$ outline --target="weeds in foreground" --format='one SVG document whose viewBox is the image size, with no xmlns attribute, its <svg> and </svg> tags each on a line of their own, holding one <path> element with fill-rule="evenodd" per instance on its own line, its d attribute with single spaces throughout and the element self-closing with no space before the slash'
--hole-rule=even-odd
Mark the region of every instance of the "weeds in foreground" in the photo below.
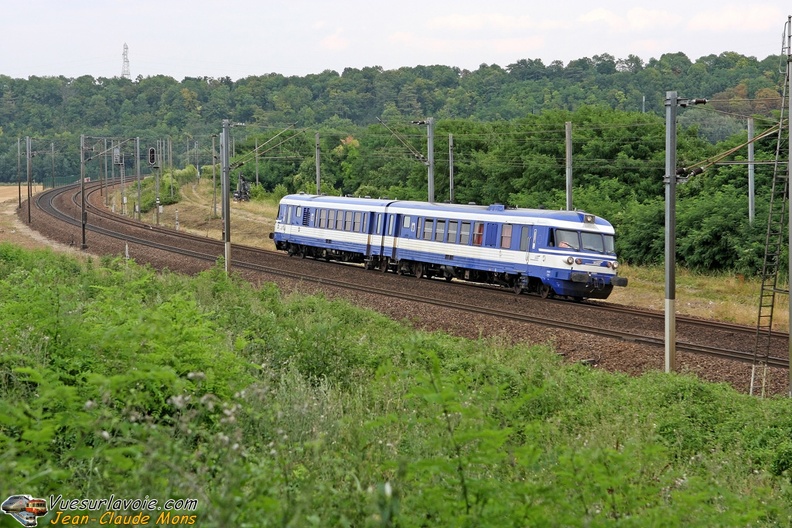
<svg viewBox="0 0 792 528">
<path fill-rule="evenodd" d="M 792 422 L 788 399 L 758 400 L 689 377 L 656 373 L 634 378 L 561 363 L 551 351 L 538 347 L 508 346 L 495 340 L 466 340 L 415 331 L 342 302 L 303 297 L 283 298 L 274 286 L 256 290 L 214 268 L 194 278 L 158 273 L 121 260 L 79 264 L 48 252 L 29 253 L 0 244 L 0 325 L 8 329 L 0 343 L 0 493 L 85 498 L 108 496 L 197 499 L 196 524 L 203 526 L 461 526 L 548 525 L 779 526 L 791 524 Z M 14 521 L 0 516 L 0 527 Z"/>
</svg>

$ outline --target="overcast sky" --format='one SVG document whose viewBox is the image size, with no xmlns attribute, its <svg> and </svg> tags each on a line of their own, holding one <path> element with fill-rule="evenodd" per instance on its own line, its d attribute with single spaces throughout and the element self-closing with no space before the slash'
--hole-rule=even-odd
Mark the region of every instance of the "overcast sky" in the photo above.
<svg viewBox="0 0 792 528">
<path fill-rule="evenodd" d="M 126 43 L 131 77 L 165 74 L 180 81 L 185 77 L 239 78 L 270 73 L 303 76 L 328 70 L 377 66 L 389 69 L 422 65 L 447 65 L 475 71 L 481 64 L 497 64 L 504 67 L 521 59 L 541 59 L 545 65 L 604 54 L 620 59 L 634 54 L 646 61 L 666 53 L 684 52 L 692 61 L 707 55 L 730 51 L 761 59 L 782 53 L 784 26 L 792 12 L 792 2 L 779 0 L 668 0 L 660 1 L 570 0 L 420 0 L 284 0 L 25 0 L 6 10 L 0 21 L 0 75 L 26 79 L 31 76 L 118 77 L 123 72 L 123 50 Z"/>
</svg>

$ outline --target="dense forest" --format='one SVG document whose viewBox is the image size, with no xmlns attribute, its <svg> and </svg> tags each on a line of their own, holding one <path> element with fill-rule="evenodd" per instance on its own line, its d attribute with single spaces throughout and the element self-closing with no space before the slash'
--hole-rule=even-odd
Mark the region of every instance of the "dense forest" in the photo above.
<svg viewBox="0 0 792 528">
<path fill-rule="evenodd" d="M 451 199 L 450 174 L 453 168 L 454 201 L 554 208 L 565 207 L 566 150 L 565 125 L 571 123 L 574 206 L 607 218 L 618 228 L 618 250 L 624 259 L 638 264 L 663 261 L 666 92 L 675 90 L 682 98 L 708 98 L 708 105 L 678 109 L 678 166 L 703 166 L 706 171 L 679 187 L 677 218 L 680 263 L 691 268 L 755 273 L 761 265 L 772 164 L 776 154 L 777 134 L 755 142 L 756 174 L 756 222 L 748 222 L 747 146 L 746 122 L 753 117 L 757 136 L 778 123 L 785 89 L 780 55 L 762 60 L 728 52 L 692 60 L 682 53 L 669 53 L 645 63 L 634 55 L 622 60 L 603 54 L 564 63 L 525 59 L 505 67 L 483 64 L 475 71 L 436 65 L 384 70 L 378 66 L 290 78 L 275 73 L 239 79 L 149 77 L 145 78 L 34 77 L 24 80 L 0 75 L 0 181 L 23 181 L 27 176 L 26 138 L 31 137 L 30 173 L 37 182 L 74 182 L 80 171 L 80 135 L 87 136 L 87 175 L 100 175 L 107 165 L 95 157 L 115 141 L 122 142 L 126 172 L 135 171 L 133 137 L 146 149 L 166 140 L 172 148 L 167 160 L 177 169 L 196 164 L 204 174 L 212 164 L 214 143 L 224 118 L 232 122 L 234 174 L 258 183 L 257 193 L 316 190 L 316 152 L 321 158 L 322 192 L 420 199 L 427 198 L 427 118 L 433 118 L 435 197 L 438 202 Z"/>
</svg>

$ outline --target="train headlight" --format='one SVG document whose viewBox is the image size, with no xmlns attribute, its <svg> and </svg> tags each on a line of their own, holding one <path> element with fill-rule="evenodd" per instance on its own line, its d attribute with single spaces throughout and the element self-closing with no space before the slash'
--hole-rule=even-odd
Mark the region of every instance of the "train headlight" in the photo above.
<svg viewBox="0 0 792 528">
<path fill-rule="evenodd" d="M 615 271 L 619 266 L 619 265 L 617 261 L 613 261 L 612 263 L 612 267 Z"/>
<path fill-rule="evenodd" d="M 572 265 L 574 262 L 574 258 L 572 256 L 568 256 L 570 257 L 567 257 L 566 261 L 568 265 Z"/>
<path fill-rule="evenodd" d="M 581 265 L 582 263 L 582 259 L 580 258 L 576 258 L 575 261 L 576 264 Z"/>
</svg>

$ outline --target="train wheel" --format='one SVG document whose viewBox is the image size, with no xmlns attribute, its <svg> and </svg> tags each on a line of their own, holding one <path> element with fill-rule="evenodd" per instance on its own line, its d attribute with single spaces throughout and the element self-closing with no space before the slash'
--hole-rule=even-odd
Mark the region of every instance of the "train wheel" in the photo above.
<svg viewBox="0 0 792 528">
<path fill-rule="evenodd" d="M 545 299 L 549 297 L 552 297 L 552 289 L 549 285 L 545 284 L 542 284 L 539 291 L 541 298 Z"/>
<path fill-rule="evenodd" d="M 515 294 L 520 295 L 523 289 L 520 283 L 515 283 L 513 287 L 513 290 Z"/>
<path fill-rule="evenodd" d="M 389 265 L 389 259 L 386 257 L 384 257 L 380 259 L 379 266 L 379 270 L 383 273 L 387 272 Z"/>
<path fill-rule="evenodd" d="M 414 267 L 414 273 L 416 278 L 420 279 L 423 277 L 424 271 L 424 267 L 422 263 L 415 263 L 413 269 Z"/>
<path fill-rule="evenodd" d="M 453 278 L 453 275 L 449 274 L 445 274 L 444 277 L 445 281 L 447 282 L 451 282 Z"/>
</svg>

